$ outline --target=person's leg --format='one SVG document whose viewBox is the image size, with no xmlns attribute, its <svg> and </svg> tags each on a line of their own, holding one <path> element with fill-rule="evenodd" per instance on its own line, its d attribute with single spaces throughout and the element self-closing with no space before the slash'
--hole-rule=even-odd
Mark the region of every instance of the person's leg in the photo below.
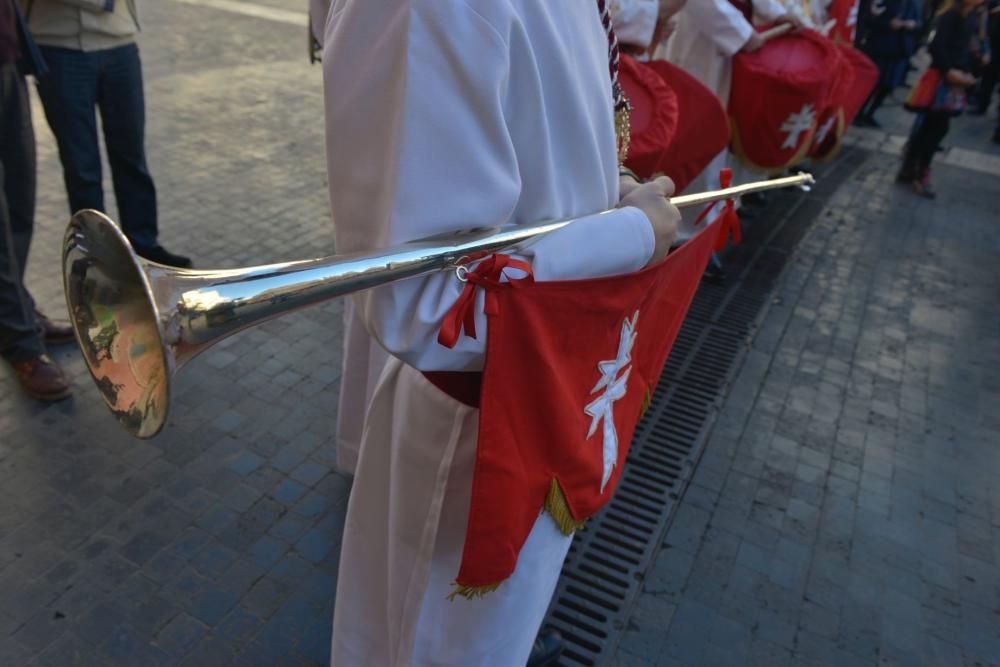
<svg viewBox="0 0 1000 667">
<path fill-rule="evenodd" d="M 917 112 L 908 139 L 904 149 L 902 162 L 897 177 L 897 182 L 909 184 L 916 180 L 918 173 L 918 155 L 923 154 L 924 134 L 924 128 L 928 112 Z"/>
<path fill-rule="evenodd" d="M 11 364 L 24 391 L 33 397 L 45 400 L 56 400 L 69 396 L 69 383 L 61 368 L 46 354 L 42 327 L 35 315 L 34 304 L 23 283 L 24 273 L 32 232 L 35 198 L 35 150 L 28 95 L 24 80 L 14 66 L 0 66 L 0 153 L 0 276 L 0 357 Z"/>
<path fill-rule="evenodd" d="M 11 361 L 37 357 L 45 353 L 41 329 L 34 315 L 34 304 L 23 283 L 24 272 L 32 234 L 35 186 L 35 162 L 34 139 L 23 80 L 13 65 L 0 66 L 0 131 L 4 139 L 0 144 L 0 180 L 3 186 L 0 190 L 0 356 Z"/>
<path fill-rule="evenodd" d="M 881 106 L 886 98 L 892 92 L 892 87 L 884 85 L 879 85 L 872 94 L 866 110 L 866 113 L 869 120 L 874 121 L 873 115 Z"/>
<path fill-rule="evenodd" d="M 100 52 L 102 64 L 98 98 L 107 149 L 122 228 L 137 253 L 146 259 L 171 266 L 186 267 L 192 266 L 189 258 L 169 252 L 158 243 L 157 205 L 155 187 L 147 165 L 145 154 L 145 111 L 142 73 L 138 47 L 134 44 Z"/>
<path fill-rule="evenodd" d="M 73 50 L 49 47 L 40 47 L 50 72 L 38 82 L 38 90 L 49 125 L 57 141 L 71 213 L 86 208 L 104 211 L 101 164 L 98 141 L 95 109 L 97 90 L 97 65 L 93 54 Z"/>
<path fill-rule="evenodd" d="M 914 150 L 914 163 L 915 173 L 912 183 L 915 190 L 918 194 L 930 198 L 936 196 L 930 182 L 930 166 L 941 142 L 946 135 L 950 125 L 950 113 L 937 111 L 927 111 L 922 126 L 917 133 L 911 140 Z"/>
<path fill-rule="evenodd" d="M 101 74 L 99 83 L 98 104 L 102 120 L 105 141 L 122 229 L 134 246 L 141 248 L 149 248 L 157 245 L 158 232 L 156 195 L 154 183 L 147 166 L 144 146 L 145 114 L 142 72 L 138 49 L 134 44 L 101 52 Z"/>
<path fill-rule="evenodd" d="M 986 113 L 990 105 L 997 78 L 997 69 L 992 65 L 985 68 L 980 83 L 975 105 L 972 111 L 980 115 Z"/>
</svg>

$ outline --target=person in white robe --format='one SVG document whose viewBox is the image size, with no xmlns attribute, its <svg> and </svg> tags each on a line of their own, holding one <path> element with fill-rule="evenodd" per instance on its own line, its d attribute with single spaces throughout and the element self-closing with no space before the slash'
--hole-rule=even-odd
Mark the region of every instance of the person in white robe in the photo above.
<svg viewBox="0 0 1000 667">
<path fill-rule="evenodd" d="M 335 435 L 336 468 L 342 473 L 353 477 L 361 440 L 365 414 L 378 378 L 389 356 L 382 346 L 369 334 L 360 320 L 354 316 L 353 302 L 348 300 L 344 302 L 343 323 L 343 350 L 341 374 L 341 391 L 338 397 L 338 407 Z M 310 58 L 313 63 L 319 62 L 323 47 L 325 30 L 332 0 L 309 0 L 308 15 L 308 27 L 310 42 Z M 341 247 L 334 234 L 336 246 Z"/>
<path fill-rule="evenodd" d="M 639 57 L 653 53 L 672 33 L 674 26 L 673 18 L 684 5 L 687 0 L 615 0 L 611 7 L 611 12 L 615 30 L 619 41 L 624 47 L 630 47 L 629 52 Z"/>
<path fill-rule="evenodd" d="M 516 224 L 583 216 L 582 220 L 521 250 L 538 280 L 596 277 L 634 271 L 663 256 L 675 238 L 679 213 L 666 201 L 673 188 L 668 178 L 632 188 L 621 202 L 606 36 L 593 0 L 334 0 L 327 20 L 323 54 L 330 195 L 338 252 L 371 251 L 421 237 L 483 225 Z M 332 643 L 332 664 L 341 667 L 359 665 L 517 665 L 525 663 L 553 591 L 570 541 L 548 516 L 540 515 L 520 555 L 515 573 L 494 592 L 478 599 L 449 598 L 458 571 L 467 524 L 479 412 L 436 389 L 420 371 L 473 371 L 482 369 L 487 325 L 479 296 L 475 339 L 463 336 L 453 350 L 436 343 L 442 319 L 464 287 L 453 273 L 441 273 L 371 290 L 354 297 L 355 318 L 390 353 L 368 406 L 343 535 Z M 590 214 L 619 205 L 615 212 L 599 217 Z M 344 384 L 341 395 L 359 390 Z"/>
<path fill-rule="evenodd" d="M 815 30 L 826 36 L 833 24 L 828 24 L 828 7 L 829 3 L 825 0 L 781 0 L 786 12 L 797 19 L 804 27 Z"/>
<path fill-rule="evenodd" d="M 308 53 L 311 63 L 315 64 L 319 61 L 323 43 L 323 36 L 325 28 L 326 19 L 328 15 L 331 0 L 309 0 L 309 4 L 307 14 L 307 31 Z"/>
<path fill-rule="evenodd" d="M 676 17 L 676 27 L 672 38 L 657 49 L 655 57 L 665 59 L 681 68 L 716 93 L 724 107 L 728 108 L 731 87 L 732 57 L 741 50 L 751 52 L 760 48 L 764 42 L 750 21 L 728 0 L 698 0 L 688 2 Z M 727 150 L 720 153 L 699 176 L 693 179 L 688 189 L 692 192 L 719 188 L 719 173 L 726 167 L 734 167 L 734 182 L 740 181 L 738 165 Z M 778 0 L 754 0 L 753 5 L 754 19 L 767 23 L 781 21 L 797 23 L 787 12 Z M 686 211 L 680 234 L 683 239 L 694 233 L 692 224 L 699 211 Z"/>
</svg>

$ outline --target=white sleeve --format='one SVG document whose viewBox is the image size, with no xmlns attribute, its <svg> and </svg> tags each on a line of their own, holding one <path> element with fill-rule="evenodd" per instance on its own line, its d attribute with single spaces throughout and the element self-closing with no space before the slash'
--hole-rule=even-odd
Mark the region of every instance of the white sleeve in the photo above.
<svg viewBox="0 0 1000 667">
<path fill-rule="evenodd" d="M 788 12 L 783 4 L 777 0 L 756 0 L 753 4 L 754 18 L 766 23 L 772 22 L 780 17 L 786 15 Z"/>
<path fill-rule="evenodd" d="M 325 58 L 329 175 L 333 216 L 338 229 L 338 252 L 389 246 L 427 236 L 509 221 L 522 193 L 517 157 L 504 117 L 509 67 L 509 49 L 495 29 L 475 11 L 455 11 L 464 3 L 422 2 L 419 10 L 384 17 L 400 33 L 363 36 L 364 20 L 339 34 L 335 19 L 328 26 Z M 359 293 L 354 299 L 366 328 L 389 352 L 420 370 L 477 370 L 483 367 L 486 325 L 481 292 L 477 304 L 477 339 L 462 335 L 453 350 L 436 342 L 443 318 L 454 305 L 463 287 L 452 272 L 443 272 Z M 603 217 L 586 219 L 538 241 L 525 251 L 538 280 L 582 278 L 631 272 L 644 266 L 653 252 L 654 240 L 649 222 L 639 210 L 625 207 Z M 476 44 L 476 58 L 467 55 L 471 44 Z"/>
<path fill-rule="evenodd" d="M 657 21 L 659 9 L 659 0 L 617 0 L 612 6 L 611 12 L 615 31 L 620 42 L 645 49 L 651 45 Z"/>
<path fill-rule="evenodd" d="M 752 35 L 753 27 L 736 7 L 728 0 L 697 0 L 687 3 L 682 11 L 687 12 L 692 18 L 700 33 L 713 42 L 716 48 L 726 56 L 732 56 L 743 47 Z"/>
</svg>

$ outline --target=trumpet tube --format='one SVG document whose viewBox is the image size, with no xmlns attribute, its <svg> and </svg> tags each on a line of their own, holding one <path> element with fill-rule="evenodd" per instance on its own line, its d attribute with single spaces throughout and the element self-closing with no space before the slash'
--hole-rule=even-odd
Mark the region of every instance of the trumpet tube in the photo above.
<svg viewBox="0 0 1000 667">
<path fill-rule="evenodd" d="M 376 253 L 340 255 L 236 269 L 212 270 L 175 269 L 140 259 L 112 220 L 98 211 L 84 210 L 73 215 L 65 235 L 63 251 L 63 276 L 68 308 L 83 356 L 103 399 L 127 432 L 145 439 L 160 432 L 168 416 L 173 375 L 194 356 L 215 343 L 243 329 L 301 308 L 374 287 L 459 266 L 472 257 L 514 248 L 573 223 L 574 219 L 509 227 L 478 228 L 415 241 Z M 679 207 L 699 206 L 753 192 L 788 187 L 809 187 L 813 177 L 804 174 L 710 192 L 674 197 L 670 202 Z"/>
</svg>

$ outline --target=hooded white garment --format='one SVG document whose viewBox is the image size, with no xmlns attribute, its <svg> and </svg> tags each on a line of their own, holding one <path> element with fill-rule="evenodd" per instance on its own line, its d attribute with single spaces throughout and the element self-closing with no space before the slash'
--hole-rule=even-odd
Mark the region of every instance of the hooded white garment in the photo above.
<svg viewBox="0 0 1000 667">
<path fill-rule="evenodd" d="M 655 246 L 651 227 L 641 210 L 626 207 L 601 217 L 589 215 L 614 206 L 618 199 L 618 177 L 607 42 L 594 1 L 573 0 L 334 0 L 327 23 L 324 56 L 330 194 L 338 252 L 374 250 L 425 236 L 482 225 L 519 224 L 586 215 L 583 220 L 538 241 L 521 252 L 540 280 L 593 277 L 635 271 L 647 263 Z M 435 341 L 443 318 L 464 287 L 452 273 L 441 273 L 371 290 L 354 297 L 355 316 L 392 356 L 381 374 L 368 407 L 344 531 L 332 645 L 333 665 L 523 665 L 554 589 L 570 541 L 542 514 L 521 552 L 516 573 L 495 592 L 476 600 L 446 600 L 458 571 L 469 506 L 479 413 L 438 391 L 418 370 L 481 370 L 487 325 L 478 296 L 477 339 L 463 337 L 452 350 Z M 344 384 L 341 395 L 359 390 Z"/>
</svg>

